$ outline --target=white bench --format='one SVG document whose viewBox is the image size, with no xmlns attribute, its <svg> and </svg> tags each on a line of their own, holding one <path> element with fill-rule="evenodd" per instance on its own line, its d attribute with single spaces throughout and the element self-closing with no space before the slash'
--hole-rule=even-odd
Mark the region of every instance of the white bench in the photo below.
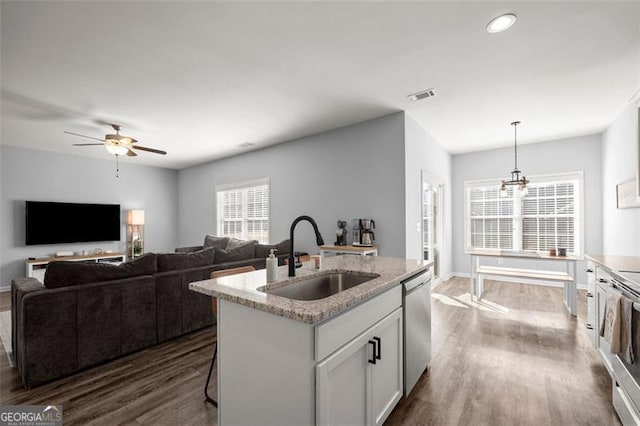
<svg viewBox="0 0 640 426">
<path fill-rule="evenodd" d="M 470 293 L 477 296 L 478 300 L 482 297 L 484 276 L 520 278 L 561 283 L 565 284 L 565 292 L 572 290 L 567 286 L 575 286 L 574 280 L 569 273 L 558 271 L 553 271 L 535 270 L 511 268 L 484 266 L 479 266 L 476 271 L 477 277 L 477 284 L 475 289 L 471 288 Z"/>
</svg>

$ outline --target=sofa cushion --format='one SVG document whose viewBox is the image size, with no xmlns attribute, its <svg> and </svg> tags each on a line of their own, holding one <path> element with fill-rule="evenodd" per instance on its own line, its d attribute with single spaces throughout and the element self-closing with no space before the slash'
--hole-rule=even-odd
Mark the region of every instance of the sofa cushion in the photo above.
<svg viewBox="0 0 640 426">
<path fill-rule="evenodd" d="M 280 256 L 285 255 L 290 253 L 290 239 L 285 240 L 280 242 L 276 244 L 271 245 L 265 244 L 257 244 L 255 250 L 256 250 L 255 257 L 258 258 L 267 258 L 270 253 L 270 249 L 275 249 L 277 250 L 275 254 L 276 256 Z"/>
<path fill-rule="evenodd" d="M 203 248 L 213 247 L 221 249 L 225 249 L 228 241 L 229 241 L 229 237 L 218 237 L 211 235 L 206 235 L 204 241 Z"/>
<path fill-rule="evenodd" d="M 199 251 L 188 253 L 176 253 L 158 254 L 158 272 L 187 269 L 211 265 L 213 263 L 216 253 L 217 248 L 211 247 Z"/>
<path fill-rule="evenodd" d="M 255 244 L 248 244 L 229 250 L 224 250 L 216 248 L 215 251 L 216 252 L 213 264 L 218 264 L 230 262 L 250 259 L 255 258 Z"/>
<path fill-rule="evenodd" d="M 90 263 L 70 261 L 58 261 L 50 262 L 47 266 L 44 279 L 44 286 L 50 289 L 78 285 L 90 283 L 108 281 L 144 275 L 153 275 L 157 270 L 157 258 L 155 253 L 148 253 L 144 255 L 124 263 L 117 265 L 106 263 Z"/>
<path fill-rule="evenodd" d="M 157 256 L 155 253 L 147 253 L 123 263 L 117 266 L 125 272 L 124 278 L 146 275 L 152 275 L 156 273 L 158 269 Z"/>
<path fill-rule="evenodd" d="M 242 240 L 234 238 L 229 238 L 229 239 L 226 245 L 223 249 L 228 251 L 234 249 L 242 247 L 248 245 L 254 245 L 258 243 L 258 241 L 256 240 Z"/>
</svg>

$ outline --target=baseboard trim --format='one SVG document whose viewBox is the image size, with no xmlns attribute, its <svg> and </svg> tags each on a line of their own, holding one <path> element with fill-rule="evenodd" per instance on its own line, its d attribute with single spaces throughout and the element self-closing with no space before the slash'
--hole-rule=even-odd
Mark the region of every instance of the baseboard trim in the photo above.
<svg viewBox="0 0 640 426">
<path fill-rule="evenodd" d="M 507 277 L 503 277 L 498 280 L 494 279 L 492 280 L 506 282 L 517 283 L 546 286 L 563 288 L 565 286 L 561 283 L 552 283 L 547 281 L 531 279 L 517 278 Z M 455 272 L 451 274 L 456 277 L 470 279 L 470 273 L 459 272 Z M 578 289 L 587 289 L 587 285 L 578 283 L 577 286 Z"/>
<path fill-rule="evenodd" d="M 0 292 L 7 292 L 11 290 L 11 287 L 10 286 L 6 286 L 4 287 L 0 287 Z"/>
</svg>

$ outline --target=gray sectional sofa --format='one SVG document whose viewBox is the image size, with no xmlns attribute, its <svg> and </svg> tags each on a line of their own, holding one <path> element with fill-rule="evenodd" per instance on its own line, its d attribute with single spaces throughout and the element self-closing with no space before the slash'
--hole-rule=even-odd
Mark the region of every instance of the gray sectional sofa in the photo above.
<svg viewBox="0 0 640 426">
<path fill-rule="evenodd" d="M 188 286 L 190 282 L 209 278 L 211 271 L 249 265 L 262 270 L 270 248 L 278 248 L 281 265 L 288 252 L 288 240 L 273 246 L 230 239 L 216 239 L 215 245 L 210 238 L 202 247 L 177 248 L 175 253 L 159 254 L 149 253 L 120 265 L 58 261 L 49 263 L 43 283 L 33 278 L 17 278 L 12 281 L 12 345 L 17 367 L 25 386 L 30 387 L 74 373 L 78 371 L 154 345 L 213 324 L 210 297 L 189 290 Z"/>
</svg>

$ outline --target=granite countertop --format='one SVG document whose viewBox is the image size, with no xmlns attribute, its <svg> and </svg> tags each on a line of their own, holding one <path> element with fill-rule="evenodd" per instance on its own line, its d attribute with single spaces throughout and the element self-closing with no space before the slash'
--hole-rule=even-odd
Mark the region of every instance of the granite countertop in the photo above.
<svg viewBox="0 0 640 426">
<path fill-rule="evenodd" d="M 247 273 L 189 283 L 189 288 L 194 291 L 247 306 L 287 318 L 311 324 L 327 319 L 397 285 L 403 280 L 430 267 L 433 262 L 385 257 L 344 255 L 323 258 L 322 268 L 318 270 L 312 269 L 312 262 L 305 263 L 303 267 L 296 269 L 296 277 L 288 277 L 288 266 L 278 267 L 278 281 L 269 284 L 269 288 L 280 287 L 307 278 L 331 271 L 353 271 L 368 274 L 379 274 L 377 278 L 323 299 L 308 301 L 295 300 L 268 294 L 258 290 L 266 285 L 266 270 L 259 270 Z"/>
<path fill-rule="evenodd" d="M 586 255 L 586 258 L 609 268 L 617 271 L 640 272 L 640 257 L 630 256 L 625 256 L 605 255 L 600 254 L 596 255 Z"/>
</svg>

